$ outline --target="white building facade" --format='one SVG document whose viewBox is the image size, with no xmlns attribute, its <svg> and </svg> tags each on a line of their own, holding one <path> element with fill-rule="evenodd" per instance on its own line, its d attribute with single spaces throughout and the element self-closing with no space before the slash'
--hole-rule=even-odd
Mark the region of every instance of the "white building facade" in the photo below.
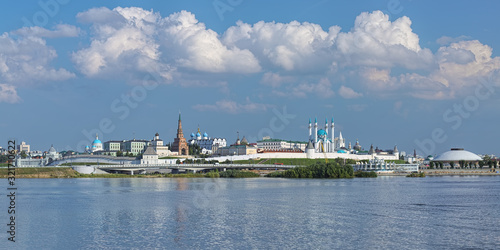
<svg viewBox="0 0 500 250">
<path fill-rule="evenodd" d="M 152 146 L 148 146 L 144 153 L 143 153 L 141 161 L 141 164 L 147 164 L 145 165 L 152 164 L 159 164 L 159 160 L 157 152 L 156 152 Z"/>
<path fill-rule="evenodd" d="M 156 133 L 154 138 L 151 142 L 151 144 L 154 150 L 160 158 L 161 157 L 170 156 L 171 154 L 171 152 L 167 146 L 163 144 L 163 140 L 160 139 L 159 134 L 160 133 Z"/>
<path fill-rule="evenodd" d="M 257 148 L 267 151 L 271 151 L 290 150 L 298 150 L 305 151 L 307 144 L 307 142 L 292 141 L 288 141 L 279 139 L 264 139 L 260 141 L 257 141 Z"/>
</svg>

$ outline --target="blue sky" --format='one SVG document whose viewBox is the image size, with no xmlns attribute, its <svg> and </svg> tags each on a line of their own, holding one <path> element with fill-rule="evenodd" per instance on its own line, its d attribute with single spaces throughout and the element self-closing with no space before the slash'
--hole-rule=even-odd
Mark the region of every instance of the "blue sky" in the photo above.
<svg viewBox="0 0 500 250">
<path fill-rule="evenodd" d="M 324 127 L 324 119 L 334 117 L 337 127 L 349 143 L 358 140 L 366 149 L 372 144 L 383 149 L 393 148 L 396 143 L 400 150 L 422 154 L 438 154 L 452 147 L 463 147 L 476 153 L 498 155 L 499 77 L 500 68 L 498 24 L 500 20 L 496 12 L 500 4 L 494 1 L 314 1 L 104 1 L 44 0 L 36 1 L 10 2 L 0 10 L 0 106 L 3 115 L 0 121 L 0 145 L 5 147 L 9 138 L 24 140 L 38 150 L 47 150 L 52 143 L 58 150 L 79 149 L 90 142 L 89 135 L 99 132 L 101 140 L 151 139 L 157 131 L 167 143 L 175 137 L 178 112 L 182 111 L 185 137 L 198 128 L 212 136 L 224 137 L 233 142 L 238 131 L 253 142 L 263 136 L 306 141 L 308 119 L 318 117 L 319 125 Z"/>
</svg>

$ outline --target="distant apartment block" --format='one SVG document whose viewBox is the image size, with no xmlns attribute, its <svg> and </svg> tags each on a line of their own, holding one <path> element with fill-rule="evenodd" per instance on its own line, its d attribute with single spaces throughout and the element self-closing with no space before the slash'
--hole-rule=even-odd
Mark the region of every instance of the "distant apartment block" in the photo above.
<svg viewBox="0 0 500 250">
<path fill-rule="evenodd" d="M 17 145 L 17 148 L 18 152 L 26 151 L 24 152 L 28 153 L 30 152 L 30 145 L 26 144 L 23 140 L 21 143 L 22 144 Z"/>
<path fill-rule="evenodd" d="M 106 141 L 108 142 L 104 142 L 104 151 L 120 151 L 121 149 L 121 145 L 123 141 Z"/>
</svg>

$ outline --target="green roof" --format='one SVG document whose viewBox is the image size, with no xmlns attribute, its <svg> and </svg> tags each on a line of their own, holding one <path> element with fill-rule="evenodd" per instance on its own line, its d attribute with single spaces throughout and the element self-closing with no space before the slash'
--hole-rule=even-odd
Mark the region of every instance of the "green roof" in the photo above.
<svg viewBox="0 0 500 250">
<path fill-rule="evenodd" d="M 299 141 L 291 141 L 279 139 L 264 139 L 266 140 L 261 140 L 256 142 L 279 142 L 283 141 L 289 143 L 298 143 L 307 144 L 307 142 Z"/>
</svg>

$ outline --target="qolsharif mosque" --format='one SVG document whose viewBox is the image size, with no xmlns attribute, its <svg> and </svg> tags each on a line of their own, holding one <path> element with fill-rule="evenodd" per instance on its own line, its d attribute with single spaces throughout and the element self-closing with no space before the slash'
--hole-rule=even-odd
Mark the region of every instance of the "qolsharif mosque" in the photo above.
<svg viewBox="0 0 500 250">
<path fill-rule="evenodd" d="M 335 138 L 335 125 L 333 117 L 330 124 L 326 118 L 324 128 L 318 127 L 317 117 L 316 117 L 313 125 L 310 118 L 308 127 L 309 131 L 309 137 L 308 144 L 305 151 L 307 158 L 320 158 L 324 157 L 331 158 L 362 159 L 374 159 L 395 160 L 399 160 L 399 152 L 396 147 L 388 152 L 376 149 L 375 151 L 372 144 L 369 151 L 364 151 L 357 139 L 355 146 L 351 148 L 351 142 L 347 148 L 346 147 L 345 140 L 342 135 L 342 132 L 339 132 L 339 136 Z"/>
<path fill-rule="evenodd" d="M 345 140 L 342 136 L 341 132 L 339 133 L 339 137 L 335 138 L 334 133 L 335 130 L 334 119 L 331 120 L 331 124 L 328 124 L 328 120 L 325 118 L 325 125 L 324 129 L 318 129 L 317 117 L 315 119 L 314 130 L 314 134 L 312 134 L 312 126 L 311 119 L 309 119 L 309 141 L 312 142 L 314 148 L 316 153 L 331 153 L 336 152 L 341 149 L 345 149 Z M 332 131 L 329 134 L 329 128 Z"/>
</svg>

